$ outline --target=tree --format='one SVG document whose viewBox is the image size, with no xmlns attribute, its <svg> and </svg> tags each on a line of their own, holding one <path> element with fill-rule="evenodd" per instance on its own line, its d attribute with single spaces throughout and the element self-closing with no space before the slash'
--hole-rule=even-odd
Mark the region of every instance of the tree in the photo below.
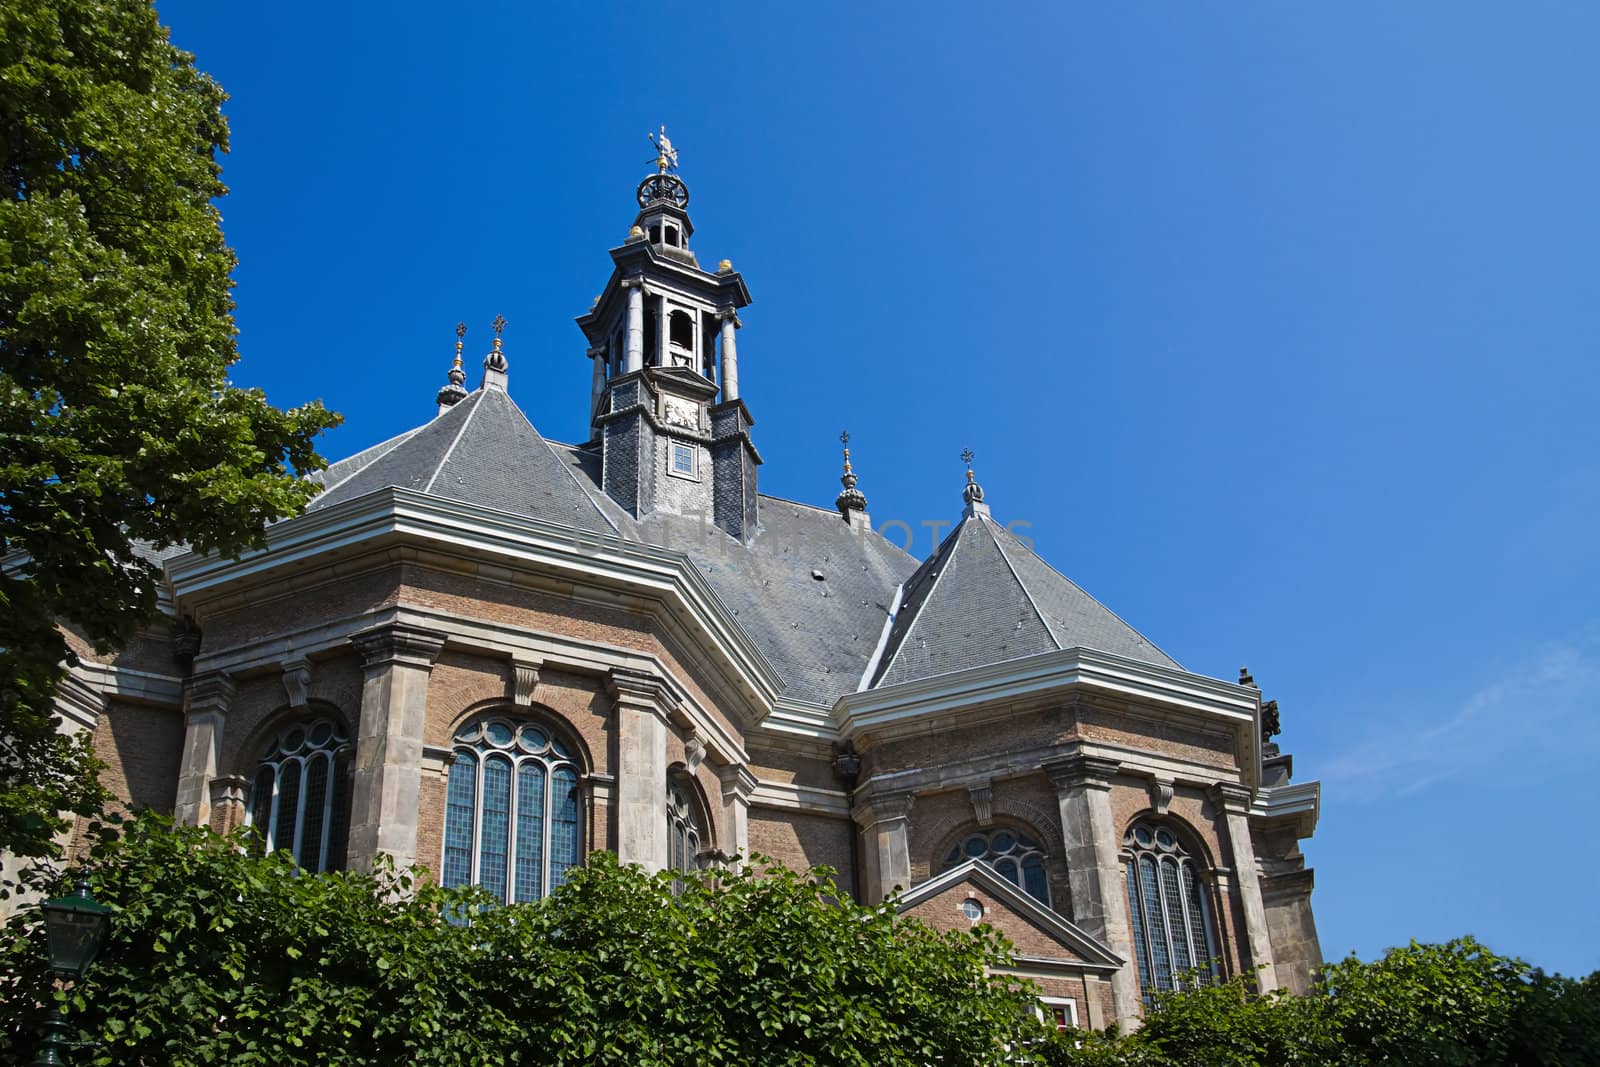
<svg viewBox="0 0 1600 1067">
<path fill-rule="evenodd" d="M 214 200 L 225 193 L 216 156 L 228 149 L 223 90 L 174 47 L 147 0 L 0 0 L 0 560 L 0 851 L 45 855 L 63 824 L 57 812 L 93 813 L 103 800 L 87 741 L 60 737 L 50 704 L 69 652 L 56 623 L 72 623 L 102 653 L 121 645 L 155 618 L 159 572 L 148 553 L 181 543 L 229 554 L 261 543 L 264 524 L 302 509 L 316 487 L 295 475 L 322 467 L 312 439 L 339 420 L 316 403 L 280 412 L 259 391 L 234 388 L 225 375 L 237 358 L 230 275 L 236 259 L 224 241 Z"/>
<path fill-rule="evenodd" d="M 64 1010 L 87 1062 L 105 1065 L 273 1064 L 526 1064 L 646 1066 L 736 1064 L 890 1067 L 942 1063 L 984 1067 L 1024 1061 L 1045 1030 L 1032 1014 L 1032 993 L 988 972 L 1006 960 L 1007 948 L 990 929 L 941 934 L 885 905 L 869 907 L 838 899 L 827 872 L 804 876 L 776 866 L 679 878 L 619 865 L 609 854 L 595 854 L 544 902 L 491 908 L 482 889 L 446 890 L 391 873 L 298 874 L 285 853 L 260 857 L 238 836 L 225 838 L 146 814 L 127 824 L 121 839 L 97 848 L 92 892 L 116 907 L 109 941 L 82 985 L 50 998 L 37 919 L 0 929 L 0 1060 L 28 1054 L 47 1010 Z"/>
</svg>

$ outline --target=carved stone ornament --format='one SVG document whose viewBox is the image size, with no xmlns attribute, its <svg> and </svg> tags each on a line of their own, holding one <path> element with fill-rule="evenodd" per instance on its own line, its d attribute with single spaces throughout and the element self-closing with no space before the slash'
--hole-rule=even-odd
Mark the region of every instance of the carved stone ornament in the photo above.
<svg viewBox="0 0 1600 1067">
<path fill-rule="evenodd" d="M 663 419 L 667 425 L 692 430 L 697 429 L 699 424 L 698 407 L 694 403 L 670 396 L 663 399 Z"/>
<path fill-rule="evenodd" d="M 1171 780 L 1159 778 L 1151 778 L 1148 787 L 1152 807 L 1158 815 L 1167 815 L 1174 793 L 1174 784 Z"/>
<path fill-rule="evenodd" d="M 540 664 L 535 662 L 513 661 L 512 668 L 513 699 L 515 704 L 526 707 L 532 704 L 535 691 L 540 679 Z"/>
<path fill-rule="evenodd" d="M 309 684 L 311 675 L 309 662 L 304 657 L 284 662 L 282 672 L 282 680 L 289 706 L 293 709 L 302 709 L 307 708 Z"/>
<path fill-rule="evenodd" d="M 972 786 L 968 788 L 968 795 L 973 807 L 975 817 L 980 827 L 989 827 L 993 824 L 992 801 L 992 789 L 990 785 L 986 784 L 981 786 Z"/>
<path fill-rule="evenodd" d="M 698 731 L 689 734 L 685 741 L 685 765 L 690 774 L 694 774 L 703 762 L 706 752 L 706 747 Z"/>
</svg>

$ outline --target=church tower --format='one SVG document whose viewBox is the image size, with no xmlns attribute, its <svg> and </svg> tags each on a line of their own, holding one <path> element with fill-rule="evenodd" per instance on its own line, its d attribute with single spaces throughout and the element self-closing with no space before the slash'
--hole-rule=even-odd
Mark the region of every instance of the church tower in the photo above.
<svg viewBox="0 0 1600 1067">
<path fill-rule="evenodd" d="M 702 268 L 689 243 L 694 229 L 687 211 L 690 191 L 677 174 L 677 153 L 663 131 L 651 138 L 658 151 L 657 170 L 637 186 L 638 213 L 624 244 L 609 251 L 615 268 L 589 313 L 576 320 L 585 335 L 592 364 L 591 443 L 601 449 L 603 491 L 637 519 L 657 512 L 710 515 L 718 528 L 742 542 L 754 535 L 757 519 L 756 468 L 762 462 L 750 439 L 751 416 L 739 396 L 735 334 L 740 324 L 737 312 L 751 302 L 744 281 L 725 258 L 714 273 Z"/>
</svg>

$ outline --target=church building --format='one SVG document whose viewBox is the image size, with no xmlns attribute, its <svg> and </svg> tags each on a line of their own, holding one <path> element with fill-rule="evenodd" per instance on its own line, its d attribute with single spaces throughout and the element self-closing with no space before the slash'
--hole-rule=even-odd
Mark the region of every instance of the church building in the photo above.
<svg viewBox="0 0 1600 1067">
<path fill-rule="evenodd" d="M 988 921 L 1015 942 L 1015 972 L 1038 981 L 1058 1021 L 1092 1028 L 1138 1020 L 1153 991 L 1205 977 L 1257 972 L 1261 987 L 1304 989 L 1321 959 L 1310 903 L 1312 876 L 1297 845 L 1317 827 L 1320 784 L 1291 781 L 1291 758 L 1272 743 L 1278 712 L 1243 671 L 1238 682 L 1193 674 L 1031 550 L 969 470 L 951 489 L 952 531 L 920 562 L 874 528 L 846 447 L 838 499 L 823 507 L 762 495 L 756 417 L 762 398 L 739 391 L 739 335 L 751 290 L 726 258 L 709 270 L 693 250 L 688 190 L 663 135 L 658 169 L 636 187 L 637 213 L 594 305 L 578 318 L 590 382 L 588 439 L 566 444 L 544 438 L 515 402 L 516 361 L 497 327 L 473 388 L 458 327 L 454 362 L 427 421 L 321 471 L 322 491 L 304 514 L 270 527 L 267 548 L 232 559 L 177 550 L 163 558 L 169 628 L 106 658 L 83 643 L 59 701 L 70 728 L 88 730 L 119 800 L 223 831 L 248 823 L 307 870 L 361 867 L 383 852 L 450 885 L 479 883 L 503 901 L 538 900 L 596 849 L 654 870 L 734 863 L 757 852 L 797 868 L 833 867 L 842 890 L 870 903 L 899 892 L 900 909 L 946 930 Z"/>
</svg>

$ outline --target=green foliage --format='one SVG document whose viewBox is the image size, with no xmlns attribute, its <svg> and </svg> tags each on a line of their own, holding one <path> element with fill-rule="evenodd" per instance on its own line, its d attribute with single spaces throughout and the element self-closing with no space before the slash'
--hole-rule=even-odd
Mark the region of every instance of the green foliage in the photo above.
<svg viewBox="0 0 1600 1067">
<path fill-rule="evenodd" d="M 1497 956 L 1469 937 L 1442 944 L 1409 944 L 1367 964 L 1353 957 L 1327 967 L 1312 994 L 1301 998 L 1281 993 L 1255 997 L 1245 979 L 1161 995 L 1141 1030 L 1129 1036 L 1067 1034 L 1047 1048 L 1045 1060 L 1056 1067 L 1273 1067 L 1296 1064 L 1340 1067 L 1572 1067 L 1600 1063 L 1600 972 L 1580 981 L 1546 975 L 1519 960 Z"/>
<path fill-rule="evenodd" d="M 321 467 L 312 439 L 338 420 L 317 402 L 285 412 L 272 407 L 259 390 L 233 389 L 225 374 L 236 358 L 230 275 L 236 259 L 224 241 L 214 200 L 225 193 L 216 154 L 228 150 L 223 91 L 169 40 L 147 0 L 0 0 L 0 558 L 8 558 L 0 592 L 0 850 L 46 855 L 62 811 L 92 814 L 103 800 L 87 746 L 59 739 L 49 706 L 68 651 L 54 622 L 71 621 L 103 652 L 124 643 L 154 616 L 158 571 L 135 551 L 136 541 L 160 548 L 181 542 L 230 554 L 260 542 L 264 524 L 302 509 L 315 487 L 294 475 Z"/>
<path fill-rule="evenodd" d="M 332 1064 L 769 1065 L 996 1065 L 1013 1061 L 1042 1036 L 1029 993 L 985 972 L 1005 959 L 1006 946 L 990 930 L 940 934 L 893 911 L 838 901 L 826 872 L 804 877 L 779 867 L 686 880 L 648 876 L 601 853 L 542 904 L 490 908 L 479 891 L 442 890 L 393 873 L 298 875 L 282 854 L 263 858 L 227 839 L 144 814 L 97 851 L 93 892 L 117 908 L 110 940 L 85 982 L 49 1003 L 41 933 L 35 920 L 0 929 L 1 1061 L 30 1054 L 46 1010 L 63 1010 L 82 1048 L 75 1062 L 109 1065 Z"/>
</svg>

